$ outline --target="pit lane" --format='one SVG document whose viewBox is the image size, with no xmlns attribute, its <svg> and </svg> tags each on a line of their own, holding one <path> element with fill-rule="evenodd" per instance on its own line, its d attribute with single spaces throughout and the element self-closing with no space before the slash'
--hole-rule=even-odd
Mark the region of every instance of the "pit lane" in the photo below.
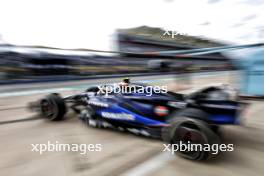
<svg viewBox="0 0 264 176">
<path fill-rule="evenodd" d="M 1 158 L 0 163 L 0 175 L 121 175 L 136 175 L 219 175 L 261 175 L 264 171 L 262 164 L 264 160 L 264 122 L 263 118 L 264 108 L 264 102 L 258 101 L 252 103 L 250 110 L 243 118 L 243 122 L 244 126 L 226 126 L 222 131 L 222 136 L 225 143 L 233 143 L 235 148 L 235 152 L 227 152 L 223 153 L 218 157 L 208 162 L 199 163 L 186 160 L 179 157 L 164 156 L 157 161 L 163 161 L 150 170 L 148 162 L 154 164 L 153 160 L 162 154 L 163 147 L 162 142 L 137 136 L 136 135 L 109 130 L 104 130 L 87 127 L 71 114 L 70 112 L 66 121 L 52 123 L 37 117 L 32 113 L 25 109 L 27 103 L 37 99 L 48 93 L 48 90 L 52 91 L 56 89 L 63 95 L 77 93 L 83 90 L 88 86 L 104 83 L 118 82 L 120 79 L 103 79 L 99 80 L 73 81 L 55 83 L 42 83 L 21 85 L 1 86 L 0 91 L 0 134 L 1 138 L 0 153 Z M 102 144 L 102 152 L 89 152 L 87 156 L 83 156 L 76 152 L 47 152 L 41 155 L 38 153 L 31 152 L 31 144 L 42 143 L 47 143 L 47 141 L 58 141 L 62 143 L 82 143 L 93 144 L 98 143 Z M 234 83 L 233 74 L 226 73 L 193 76 L 192 81 L 194 86 L 215 82 Z M 174 77 L 166 75 L 161 76 L 151 76 L 134 78 L 135 81 L 145 81 L 149 83 L 168 85 L 170 89 L 180 88 L 173 83 Z M 139 172 L 140 168 L 144 171 Z"/>
</svg>

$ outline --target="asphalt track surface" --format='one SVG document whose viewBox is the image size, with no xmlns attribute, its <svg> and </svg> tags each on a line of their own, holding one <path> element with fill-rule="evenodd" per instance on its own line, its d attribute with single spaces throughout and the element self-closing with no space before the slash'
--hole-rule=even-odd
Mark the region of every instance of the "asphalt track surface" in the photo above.
<svg viewBox="0 0 264 176">
<path fill-rule="evenodd" d="M 260 101 L 250 101 L 252 104 L 242 118 L 243 125 L 239 126 L 226 126 L 221 129 L 221 136 L 224 143 L 229 143 L 234 144 L 234 152 L 223 152 L 217 157 L 205 162 L 192 162 L 170 154 L 163 151 L 163 142 L 127 133 L 104 129 L 99 129 L 88 127 L 76 118 L 73 112 L 68 112 L 66 121 L 58 122 L 50 122 L 44 119 L 41 119 L 25 108 L 28 102 L 36 100 L 51 92 L 59 92 L 63 95 L 67 95 L 77 93 L 92 85 L 97 85 L 103 83 L 111 83 L 120 81 L 116 78 L 114 79 L 106 79 L 75 81 L 13 85 L 5 85 L 0 87 L 0 137 L 1 141 L 0 150 L 0 175 L 24 175 L 55 175 L 121 175 L 179 175 L 183 176 L 192 175 L 204 175 L 213 176 L 232 175 L 258 176 L 263 175 L 264 171 L 263 165 L 264 161 L 264 102 Z M 41 155 L 36 152 L 31 152 L 32 148 L 31 144 L 47 144 L 47 141 L 71 144 L 102 144 L 102 152 L 90 152 L 86 155 L 82 155 L 77 152 L 45 152 Z M 191 82 L 193 87 L 215 82 L 233 83 L 237 80 L 233 73 L 223 72 L 221 73 L 199 74 L 192 77 Z M 171 90 L 182 88 L 184 87 L 175 83 L 175 77 L 166 75 L 157 76 L 135 77 L 132 81 L 143 82 L 158 85 L 168 85 Z"/>
</svg>

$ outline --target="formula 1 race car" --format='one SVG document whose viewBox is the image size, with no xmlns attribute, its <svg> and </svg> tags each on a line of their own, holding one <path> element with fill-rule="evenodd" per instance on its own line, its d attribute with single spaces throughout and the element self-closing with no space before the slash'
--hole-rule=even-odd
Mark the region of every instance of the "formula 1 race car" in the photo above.
<svg viewBox="0 0 264 176">
<path fill-rule="evenodd" d="M 185 94 L 168 91 L 156 93 L 155 89 L 149 89 L 154 86 L 139 84 L 134 84 L 130 83 L 129 87 L 134 87 L 132 92 L 115 92 L 116 86 L 112 85 L 106 85 L 99 87 L 94 87 L 88 88 L 85 92 L 63 98 L 57 93 L 51 94 L 36 102 L 30 104 L 31 109 L 39 112 L 44 117 L 52 121 L 62 120 L 69 109 L 73 110 L 83 122 L 91 126 L 102 128 L 113 128 L 122 131 L 127 131 L 149 137 L 158 138 L 170 144 L 177 144 L 180 142 L 199 144 L 220 144 L 221 142 L 218 134 L 220 125 L 233 124 L 238 124 L 240 114 L 243 109 L 243 104 L 238 100 L 236 92 L 224 85 L 208 86 Z M 203 160 L 211 157 L 213 154 L 207 151 L 198 150 L 196 151 L 178 151 L 177 153 L 182 157 L 194 160 Z"/>
</svg>

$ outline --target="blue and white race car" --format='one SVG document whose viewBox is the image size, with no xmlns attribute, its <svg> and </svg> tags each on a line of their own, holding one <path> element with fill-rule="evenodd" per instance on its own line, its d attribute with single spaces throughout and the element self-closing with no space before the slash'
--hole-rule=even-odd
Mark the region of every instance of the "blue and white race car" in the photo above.
<svg viewBox="0 0 264 176">
<path fill-rule="evenodd" d="M 106 85 L 99 87 L 91 87 L 82 93 L 62 98 L 59 94 L 55 93 L 51 94 L 36 102 L 30 104 L 31 109 L 40 112 L 41 116 L 53 121 L 62 120 L 69 109 L 73 110 L 82 121 L 90 126 L 101 128 L 110 128 L 117 129 L 121 131 L 127 131 L 141 135 L 161 139 L 167 143 L 174 144 L 181 142 L 185 143 L 204 144 L 212 145 L 221 143 L 218 133 L 220 125 L 239 124 L 239 117 L 245 105 L 237 99 L 237 94 L 231 91 L 225 85 L 213 86 L 207 86 L 198 90 L 186 94 L 171 92 L 161 92 L 157 93 L 154 89 L 150 89 L 152 86 L 140 84 L 130 84 L 129 87 L 133 87 L 133 91 L 128 93 L 114 91 L 117 86 Z M 212 157 L 211 152 L 198 150 L 196 151 L 178 151 L 178 154 L 186 158 L 194 160 L 202 160 Z"/>
</svg>

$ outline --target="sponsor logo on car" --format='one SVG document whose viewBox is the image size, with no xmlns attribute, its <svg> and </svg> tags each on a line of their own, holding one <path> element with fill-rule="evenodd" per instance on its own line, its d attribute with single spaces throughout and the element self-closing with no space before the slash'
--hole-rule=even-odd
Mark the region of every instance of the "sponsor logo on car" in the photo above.
<svg viewBox="0 0 264 176">
<path fill-rule="evenodd" d="M 102 117 L 111 119 L 124 120 L 131 120 L 131 121 L 135 120 L 135 117 L 133 115 L 125 113 L 115 113 L 107 112 L 103 112 L 101 113 Z"/>
<path fill-rule="evenodd" d="M 97 101 L 93 101 L 89 100 L 88 103 L 88 104 L 101 107 L 109 107 L 109 105 L 105 103 Z"/>
<path fill-rule="evenodd" d="M 184 102 L 175 102 L 171 101 L 167 103 L 169 104 L 168 105 L 172 107 L 178 108 L 182 108 L 186 107 L 186 104 L 188 103 Z"/>
</svg>

